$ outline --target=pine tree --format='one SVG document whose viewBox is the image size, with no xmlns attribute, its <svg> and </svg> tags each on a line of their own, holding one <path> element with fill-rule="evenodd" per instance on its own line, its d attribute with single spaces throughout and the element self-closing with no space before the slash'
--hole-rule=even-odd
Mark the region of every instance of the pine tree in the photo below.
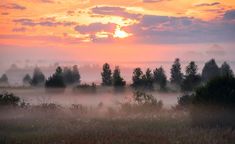
<svg viewBox="0 0 235 144">
<path fill-rule="evenodd" d="M 167 79 L 167 77 L 166 77 L 164 69 L 161 67 L 160 68 L 156 68 L 154 71 L 154 82 L 158 84 L 162 90 L 166 89 Z"/>
<path fill-rule="evenodd" d="M 220 72 L 221 76 L 225 76 L 234 77 L 234 74 L 231 68 L 230 69 L 230 65 L 226 62 L 224 62 L 221 67 L 220 70 Z"/>
<path fill-rule="evenodd" d="M 102 85 L 107 86 L 111 86 L 112 84 L 112 73 L 110 67 L 108 63 L 105 63 L 103 66 L 103 72 L 101 73 L 102 79 Z"/>
<path fill-rule="evenodd" d="M 183 75 L 181 71 L 181 68 L 180 59 L 177 58 L 172 66 L 171 71 L 171 80 L 170 78 L 171 82 L 172 83 L 177 85 L 181 85 L 183 79 Z"/>
<path fill-rule="evenodd" d="M 118 66 L 116 67 L 115 68 L 113 74 L 113 79 L 112 77 L 113 81 L 113 85 L 116 87 L 121 87 L 126 85 L 126 83 L 123 78 L 122 78 L 120 74 L 120 70 Z"/>
<path fill-rule="evenodd" d="M 206 62 L 204 67 L 202 71 L 202 79 L 205 83 L 206 82 L 216 77 L 220 76 L 220 70 L 214 59 L 209 60 L 211 61 Z"/>
</svg>

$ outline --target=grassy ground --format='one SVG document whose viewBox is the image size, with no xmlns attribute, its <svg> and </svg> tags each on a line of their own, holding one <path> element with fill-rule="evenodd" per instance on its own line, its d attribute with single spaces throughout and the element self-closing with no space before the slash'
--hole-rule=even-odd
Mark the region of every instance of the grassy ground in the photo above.
<svg viewBox="0 0 235 144">
<path fill-rule="evenodd" d="M 79 144 L 124 144 L 129 144 L 133 143 L 138 144 L 234 144 L 235 140 L 235 130 L 231 127 L 227 126 L 209 127 L 192 126 L 191 119 L 187 112 L 180 111 L 160 111 L 156 114 L 137 114 L 133 115 L 125 113 L 125 114 L 110 113 L 102 114 L 93 113 L 86 115 L 79 113 L 73 113 L 62 110 L 39 111 L 37 110 L 18 110 L 14 111 L 8 110 L 1 110 L 0 113 L 1 116 L 0 121 L 0 143 L 3 144 Z"/>
</svg>

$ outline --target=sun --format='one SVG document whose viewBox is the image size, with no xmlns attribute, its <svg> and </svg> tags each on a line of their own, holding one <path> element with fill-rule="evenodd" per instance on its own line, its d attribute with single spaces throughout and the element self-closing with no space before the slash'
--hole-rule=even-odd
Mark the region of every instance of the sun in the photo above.
<svg viewBox="0 0 235 144">
<path fill-rule="evenodd" d="M 113 37 L 118 38 L 125 38 L 130 36 L 131 35 L 133 34 L 130 34 L 122 30 L 121 30 L 120 26 L 117 26 L 114 33 Z"/>
</svg>

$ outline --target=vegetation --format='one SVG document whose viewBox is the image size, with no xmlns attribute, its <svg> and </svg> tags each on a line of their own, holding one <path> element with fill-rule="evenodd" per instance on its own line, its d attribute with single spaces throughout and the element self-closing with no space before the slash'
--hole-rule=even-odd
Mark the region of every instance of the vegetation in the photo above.
<svg viewBox="0 0 235 144">
<path fill-rule="evenodd" d="M 112 84 L 112 73 L 110 67 L 108 63 L 105 63 L 103 66 L 103 72 L 101 73 L 102 79 L 102 85 L 105 86 L 111 86 Z"/>
<path fill-rule="evenodd" d="M 71 69 L 67 67 L 64 68 L 63 73 L 63 78 L 66 85 L 79 84 L 80 84 L 81 80 L 79 79 L 81 78 L 80 75 L 77 65 L 75 65 L 71 68 L 73 69 Z"/>
<path fill-rule="evenodd" d="M 160 68 L 156 68 L 153 73 L 154 73 L 154 82 L 159 85 L 161 90 L 165 90 L 166 89 L 167 81 L 167 77 L 166 77 L 164 69 L 161 67 Z"/>
<path fill-rule="evenodd" d="M 234 77 L 234 74 L 228 63 L 224 62 L 221 67 L 220 70 L 221 77 L 222 76 Z"/>
<path fill-rule="evenodd" d="M 204 67 L 202 71 L 202 79 L 205 83 L 206 82 L 216 77 L 220 76 L 220 70 L 214 59 L 209 60 L 211 61 L 206 62 Z"/>
<path fill-rule="evenodd" d="M 10 105 L 15 106 L 19 105 L 20 99 L 20 98 L 16 96 L 12 93 L 3 92 L 5 93 L 1 93 L 0 96 L 0 106 L 6 106 Z"/>
<path fill-rule="evenodd" d="M 121 76 L 119 67 L 115 67 L 113 74 L 112 81 L 113 79 L 113 86 L 116 87 L 122 87 L 126 85 L 126 83 L 122 77 Z"/>
<path fill-rule="evenodd" d="M 22 81 L 23 81 L 23 84 L 26 85 L 31 85 L 32 79 L 30 75 L 28 74 L 26 74 Z"/>
<path fill-rule="evenodd" d="M 188 66 L 186 68 L 186 75 L 185 75 L 182 83 L 181 88 L 183 91 L 191 91 L 195 89 L 197 87 L 198 87 L 201 81 L 201 78 L 197 71 L 198 71 L 198 68 L 194 61 L 193 61 L 191 62 L 190 62 Z"/>
<path fill-rule="evenodd" d="M 64 88 L 66 87 L 63 77 L 63 72 L 61 68 L 62 67 L 58 67 L 56 70 L 56 71 L 52 76 L 47 79 L 49 80 L 46 80 L 45 87 L 48 88 Z"/>
<path fill-rule="evenodd" d="M 183 73 L 182 75 L 181 68 L 180 59 L 177 58 L 174 62 L 173 66 L 172 64 L 171 73 L 171 77 L 170 79 L 171 83 L 176 84 L 174 85 L 180 86 L 182 82 L 183 78 Z"/>
<path fill-rule="evenodd" d="M 43 86 L 45 82 L 45 77 L 41 70 L 37 67 L 34 69 L 32 80 L 31 83 L 32 86 Z"/>
<path fill-rule="evenodd" d="M 73 92 L 79 92 L 92 93 L 96 92 L 96 85 L 97 84 L 93 83 L 91 85 L 84 83 L 86 84 L 81 84 L 76 86 L 73 90 L 75 91 Z"/>
<path fill-rule="evenodd" d="M 5 86 L 9 84 L 7 75 L 5 74 L 3 74 L 0 79 L 0 85 L 1 85 Z"/>
</svg>

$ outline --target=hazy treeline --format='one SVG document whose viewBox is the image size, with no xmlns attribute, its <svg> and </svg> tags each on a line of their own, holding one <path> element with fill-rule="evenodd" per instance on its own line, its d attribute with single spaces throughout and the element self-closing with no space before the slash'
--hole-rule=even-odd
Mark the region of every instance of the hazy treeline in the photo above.
<svg viewBox="0 0 235 144">
<path fill-rule="evenodd" d="M 131 86 L 134 88 L 152 90 L 158 85 L 159 89 L 164 91 L 172 87 L 178 88 L 183 91 L 191 91 L 200 85 L 216 77 L 221 76 L 234 76 L 233 72 L 228 63 L 224 62 L 220 68 L 217 64 L 214 59 L 212 59 L 205 63 L 201 73 L 198 72 L 198 67 L 196 63 L 192 61 L 186 66 L 184 74 L 181 66 L 180 59 L 177 58 L 172 65 L 170 72 L 170 78 L 167 78 L 165 71 L 163 67 L 159 67 L 152 70 L 148 68 L 144 72 L 139 66 L 133 70 Z M 62 68 L 58 66 L 54 74 L 47 78 L 45 76 L 41 70 L 37 66 L 34 70 L 32 77 L 28 74 L 23 77 L 22 81 L 25 86 L 44 86 L 47 88 L 64 88 L 68 86 L 74 85 L 84 87 L 81 85 L 89 86 L 91 85 L 86 84 L 81 84 L 81 78 L 78 67 L 75 65 L 72 67 L 66 67 Z M 105 63 L 102 70 L 101 75 L 101 86 L 107 86 L 122 87 L 126 86 L 126 82 L 122 76 L 120 68 L 117 65 L 112 72 L 109 64 Z M 5 86 L 9 85 L 7 75 L 3 74 L 0 79 L 1 86 Z M 96 86 L 93 82 L 92 86 Z"/>
</svg>

